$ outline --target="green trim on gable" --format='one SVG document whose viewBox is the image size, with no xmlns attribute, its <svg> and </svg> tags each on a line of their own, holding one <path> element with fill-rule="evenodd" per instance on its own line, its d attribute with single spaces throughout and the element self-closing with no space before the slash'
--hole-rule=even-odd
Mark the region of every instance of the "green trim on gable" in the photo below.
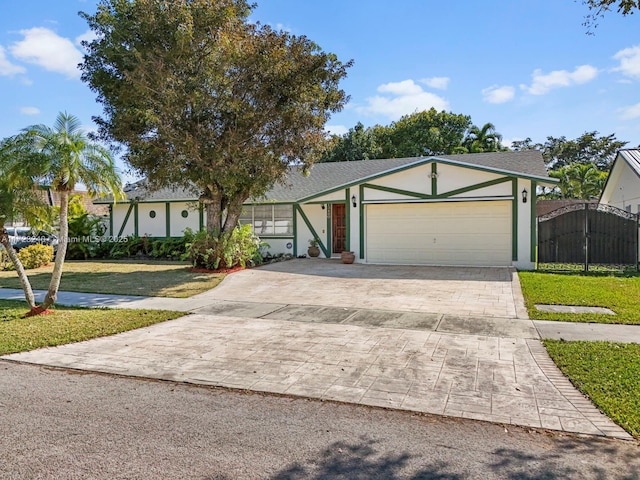
<svg viewBox="0 0 640 480">
<path fill-rule="evenodd" d="M 460 194 L 469 192 L 492 186 L 506 182 L 513 179 L 513 177 L 502 177 L 499 178 L 471 185 L 447 192 L 440 195 L 436 195 L 434 198 L 440 199 L 441 198 L 449 198 Z"/>
<path fill-rule="evenodd" d="M 327 250 L 330 254 L 326 257 L 329 258 L 333 255 L 332 248 L 332 209 L 330 205 L 326 209 L 326 236 Z"/>
<path fill-rule="evenodd" d="M 306 215 L 300 206 L 294 203 L 294 212 L 298 212 L 309 229 L 313 236 L 313 237 L 318 239 L 320 248 L 324 254 L 326 258 L 331 258 L 328 254 L 327 248 L 325 246 Z"/>
<path fill-rule="evenodd" d="M 128 208 L 127 212 L 124 219 L 119 231 L 117 237 L 121 237 L 124 231 L 132 211 L 133 211 L 134 205 L 135 204 L 131 203 Z"/>
<path fill-rule="evenodd" d="M 113 230 L 114 232 L 114 226 L 113 209 L 113 205 L 109 205 L 108 207 L 109 215 L 109 236 L 113 236 L 114 235 Z"/>
<path fill-rule="evenodd" d="M 364 231 L 364 216 L 365 212 L 364 201 L 364 185 L 361 184 L 359 187 L 359 194 L 360 198 L 359 205 L 359 258 L 364 259 L 365 238 Z"/>
<path fill-rule="evenodd" d="M 165 214 L 166 218 L 165 227 L 166 237 L 169 238 L 171 237 L 171 212 L 170 203 L 166 201 L 165 206 Z"/>
<path fill-rule="evenodd" d="M 512 261 L 517 261 L 518 259 L 518 195 L 518 179 L 513 177 L 512 182 L 512 193 L 513 197 L 512 204 Z"/>
<path fill-rule="evenodd" d="M 299 206 L 294 204 L 293 209 L 293 220 L 292 224 L 293 232 L 293 253 L 294 257 L 298 257 L 298 244 L 297 240 L 298 238 L 297 219 L 297 215 L 296 211 Z"/>
<path fill-rule="evenodd" d="M 433 198 L 432 195 L 416 192 L 409 191 L 395 188 L 366 183 L 361 185 L 365 188 L 391 193 L 408 196 L 414 198 L 424 199 L 428 199 Z M 397 200 L 402 200 L 401 198 Z"/>
<path fill-rule="evenodd" d="M 133 204 L 134 206 L 134 235 L 135 237 L 139 237 L 139 206 L 137 202 Z"/>
<path fill-rule="evenodd" d="M 345 189 L 345 221 L 346 225 L 345 236 L 345 250 L 350 252 L 351 248 L 350 246 L 351 214 L 351 207 L 352 209 L 350 188 Z"/>
<path fill-rule="evenodd" d="M 530 206 L 530 232 L 531 236 L 530 243 L 530 260 L 535 263 L 537 263 L 537 218 L 536 214 L 537 192 L 537 182 L 533 181 L 531 183 L 531 192 L 529 196 Z"/>
<path fill-rule="evenodd" d="M 199 231 L 200 231 L 204 230 L 205 226 L 204 221 L 204 205 L 203 203 L 199 203 L 198 209 L 199 217 Z"/>
<path fill-rule="evenodd" d="M 431 195 L 436 197 L 437 193 L 437 174 L 438 176 L 437 167 L 437 162 L 433 162 L 431 165 Z"/>
<path fill-rule="evenodd" d="M 511 177 L 532 180 L 538 180 L 547 183 L 553 184 L 558 183 L 558 179 L 554 179 L 549 177 L 543 177 L 494 168 L 458 162 L 447 159 L 438 158 L 437 156 L 432 156 L 419 159 L 415 162 L 411 163 L 372 175 L 360 178 L 351 182 L 346 183 L 297 200 L 300 203 L 305 203 L 315 199 L 343 189 L 353 187 L 363 183 L 366 183 L 379 178 L 397 173 L 420 166 L 435 163 L 485 172 L 504 175 Z"/>
</svg>

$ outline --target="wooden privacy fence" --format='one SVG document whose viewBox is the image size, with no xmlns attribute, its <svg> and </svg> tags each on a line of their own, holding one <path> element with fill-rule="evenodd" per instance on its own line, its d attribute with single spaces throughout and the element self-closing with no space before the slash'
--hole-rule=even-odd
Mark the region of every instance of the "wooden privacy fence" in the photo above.
<svg viewBox="0 0 640 480">
<path fill-rule="evenodd" d="M 582 264 L 587 271 L 590 265 L 638 266 L 638 215 L 611 206 L 591 203 L 579 203 L 566 206 L 538 217 L 538 263 L 553 264 Z"/>
</svg>

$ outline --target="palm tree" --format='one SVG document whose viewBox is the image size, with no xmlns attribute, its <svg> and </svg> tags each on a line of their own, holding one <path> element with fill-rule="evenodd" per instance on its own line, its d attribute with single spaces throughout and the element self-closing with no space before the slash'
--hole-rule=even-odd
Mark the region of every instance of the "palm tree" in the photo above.
<svg viewBox="0 0 640 480">
<path fill-rule="evenodd" d="M 547 198 L 572 198 L 588 200 L 598 197 L 602 191 L 608 175 L 608 173 L 600 170 L 593 164 L 573 163 L 549 172 L 550 177 L 559 179 L 560 181 L 557 187 L 547 195 Z"/>
<path fill-rule="evenodd" d="M 15 146 L 10 139 L 3 141 L 0 147 L 0 243 L 7 253 L 15 268 L 28 305 L 31 309 L 35 308 L 35 300 L 32 288 L 24 267 L 10 241 L 5 226 L 6 222 L 19 216 L 31 220 L 42 216 L 47 207 L 43 200 L 42 196 L 38 194 L 36 187 L 31 175 L 25 169 L 28 165 L 18 162 L 13 162 L 13 156 L 11 152 L 15 152 Z"/>
<path fill-rule="evenodd" d="M 499 151 L 503 149 L 501 144 L 502 136 L 496 131 L 495 126 L 491 123 L 486 123 L 480 128 L 474 125 L 470 127 L 466 137 L 463 142 L 463 144 L 470 153 L 489 152 Z"/>
<path fill-rule="evenodd" d="M 44 125 L 35 125 L 25 128 L 19 137 L 27 148 L 22 152 L 23 160 L 37 165 L 40 175 L 38 181 L 47 185 L 58 194 L 60 202 L 59 225 L 59 242 L 53 271 L 48 290 L 42 305 L 31 313 L 40 313 L 55 303 L 63 269 L 68 241 L 68 217 L 69 195 L 79 183 L 83 184 L 91 194 L 111 193 L 116 199 L 122 195 L 122 185 L 112 157 L 107 149 L 91 141 L 81 129 L 80 121 L 75 117 L 66 113 L 59 113 L 52 128 Z"/>
</svg>

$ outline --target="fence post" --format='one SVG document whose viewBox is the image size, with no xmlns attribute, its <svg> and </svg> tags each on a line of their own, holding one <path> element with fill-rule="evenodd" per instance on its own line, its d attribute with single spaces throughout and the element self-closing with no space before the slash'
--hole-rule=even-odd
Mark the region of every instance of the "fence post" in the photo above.
<svg viewBox="0 0 640 480">
<path fill-rule="evenodd" d="M 585 207 L 584 226 L 584 271 L 588 273 L 589 267 L 589 241 L 588 222 L 589 204 L 585 202 L 584 207 Z"/>
</svg>

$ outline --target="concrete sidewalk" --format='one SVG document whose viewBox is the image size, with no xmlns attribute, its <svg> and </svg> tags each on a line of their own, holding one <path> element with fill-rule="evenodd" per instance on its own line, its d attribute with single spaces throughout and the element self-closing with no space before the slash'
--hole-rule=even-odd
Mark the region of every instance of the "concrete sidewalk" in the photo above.
<svg viewBox="0 0 640 480">
<path fill-rule="evenodd" d="M 497 317 L 475 317 L 439 314 L 414 314 L 412 320 L 412 312 L 363 309 L 351 309 L 308 305 L 304 306 L 276 303 L 243 302 L 211 299 L 206 293 L 187 298 L 148 297 L 67 292 L 59 292 L 57 304 L 71 306 L 168 310 L 199 313 L 211 315 L 224 315 L 251 318 L 266 318 L 295 321 L 303 317 L 307 321 L 404 328 L 438 331 L 438 332 L 495 336 L 511 336 L 522 338 L 563 339 L 569 341 L 607 341 L 625 343 L 640 343 L 640 325 L 601 324 L 501 318 Z M 23 290 L 0 288 L 0 299 L 24 300 Z M 45 291 L 34 291 L 37 301 L 44 299 Z"/>
</svg>

